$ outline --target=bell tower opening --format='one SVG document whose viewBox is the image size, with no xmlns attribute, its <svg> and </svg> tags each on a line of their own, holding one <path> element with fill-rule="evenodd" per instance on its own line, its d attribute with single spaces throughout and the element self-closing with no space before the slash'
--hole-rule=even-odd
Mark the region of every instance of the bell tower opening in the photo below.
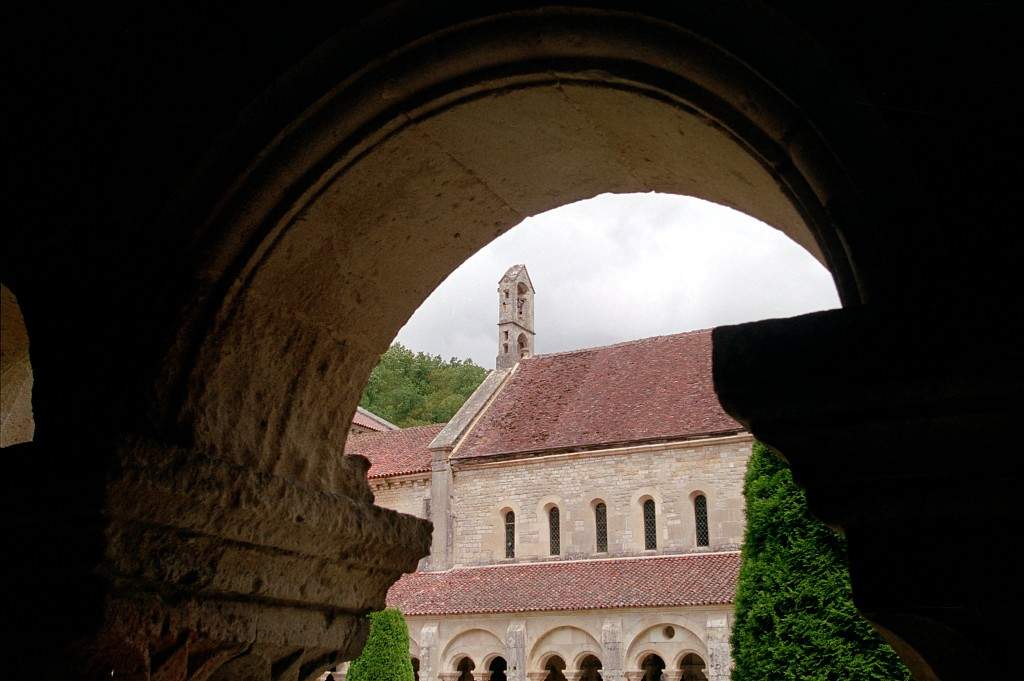
<svg viewBox="0 0 1024 681">
<path fill-rule="evenodd" d="M 533 299 L 535 291 L 525 265 L 519 264 L 509 268 L 498 282 L 498 353 L 496 359 L 496 369 L 511 369 L 518 361 L 534 356 L 534 328 Z"/>
</svg>

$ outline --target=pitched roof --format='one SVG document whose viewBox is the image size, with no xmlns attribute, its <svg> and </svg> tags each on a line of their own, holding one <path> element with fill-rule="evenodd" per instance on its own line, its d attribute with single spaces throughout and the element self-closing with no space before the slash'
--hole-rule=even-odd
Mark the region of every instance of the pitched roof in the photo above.
<svg viewBox="0 0 1024 681">
<path fill-rule="evenodd" d="M 722 410 L 714 390 L 711 369 L 711 330 L 704 330 L 644 339 L 603 347 L 538 356 L 521 360 L 494 400 L 454 453 L 459 458 L 693 437 L 739 431 L 742 427 Z"/>
<path fill-rule="evenodd" d="M 740 561 L 740 552 L 728 552 L 635 558 L 534 563 L 455 569 L 443 572 L 421 572 L 405 575 L 388 591 L 387 604 L 398 608 L 406 615 L 431 615 L 685 606 L 728 604 L 733 602 Z"/>
<path fill-rule="evenodd" d="M 346 442 L 345 453 L 362 455 L 370 460 L 371 466 L 368 472 L 368 478 L 379 478 L 414 473 L 431 471 L 431 453 L 428 446 L 445 424 L 435 424 L 426 426 L 379 432 L 371 432 L 351 435 Z"/>
<path fill-rule="evenodd" d="M 357 410 L 353 417 L 352 424 L 375 431 L 385 431 L 398 429 L 398 427 L 374 413 L 361 407 L 357 407 Z"/>
</svg>

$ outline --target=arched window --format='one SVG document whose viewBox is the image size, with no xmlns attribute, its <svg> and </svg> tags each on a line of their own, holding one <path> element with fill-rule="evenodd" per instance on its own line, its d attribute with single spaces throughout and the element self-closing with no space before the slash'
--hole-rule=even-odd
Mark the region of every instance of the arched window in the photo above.
<svg viewBox="0 0 1024 681">
<path fill-rule="evenodd" d="M 515 558 L 515 516 L 513 511 L 508 511 L 505 515 L 505 558 Z"/>
<path fill-rule="evenodd" d="M 566 681 L 566 678 L 563 673 L 566 668 L 566 664 L 562 658 L 554 654 L 543 666 L 548 675 L 545 677 L 545 681 Z"/>
<path fill-rule="evenodd" d="M 557 506 L 553 506 L 549 511 L 549 533 L 550 555 L 560 555 L 560 514 Z"/>
<path fill-rule="evenodd" d="M 602 665 L 601 661 L 596 657 L 592 655 L 587 655 L 580 663 L 579 668 L 580 672 L 579 677 L 579 681 L 603 681 L 600 672 Z"/>
<path fill-rule="evenodd" d="M 681 681 L 708 681 L 705 671 L 706 665 L 701 657 L 694 653 L 689 653 L 681 659 L 680 663 L 681 677 Z"/>
<path fill-rule="evenodd" d="M 657 548 L 656 525 L 656 513 L 655 502 L 651 499 L 647 499 L 643 504 L 644 531 L 645 547 L 646 550 L 653 550 Z"/>
<path fill-rule="evenodd" d="M 641 668 L 644 672 L 643 681 L 662 681 L 663 677 L 663 670 L 667 667 L 661 657 L 655 654 L 649 654 L 641 663 Z"/>
<path fill-rule="evenodd" d="M 709 528 L 707 510 L 707 501 L 705 495 L 698 495 L 694 500 L 694 509 L 697 546 L 709 546 Z"/>
<path fill-rule="evenodd" d="M 488 670 L 490 673 L 490 681 L 507 681 L 507 662 L 503 657 L 497 656 L 488 664 Z"/>
<path fill-rule="evenodd" d="M 607 511 L 605 503 L 598 503 L 595 507 L 596 552 L 608 552 L 607 522 Z"/>
<path fill-rule="evenodd" d="M 472 672 L 475 668 L 475 663 L 468 657 L 463 657 L 459 662 L 455 670 L 460 673 L 457 681 L 473 681 L 473 676 Z"/>
</svg>

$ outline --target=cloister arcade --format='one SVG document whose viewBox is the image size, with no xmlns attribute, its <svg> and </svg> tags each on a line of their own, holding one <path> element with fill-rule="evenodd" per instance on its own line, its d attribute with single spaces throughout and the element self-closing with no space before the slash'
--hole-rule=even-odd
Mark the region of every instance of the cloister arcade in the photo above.
<svg viewBox="0 0 1024 681">
<path fill-rule="evenodd" d="M 666 662 L 659 654 L 645 651 L 621 674 L 624 681 L 707 681 L 706 664 L 701 656 L 694 652 L 685 652 Z M 542 656 L 538 669 L 527 669 L 526 678 L 530 681 L 604 681 L 602 674 L 603 664 L 598 654 L 588 653 L 576 660 L 571 659 L 568 663 L 562 655 L 552 653 Z M 437 677 L 442 681 L 506 681 L 507 660 L 500 655 L 494 654 L 484 659 L 483 665 L 479 665 L 469 656 L 460 657 L 455 663 L 454 669 L 440 672 Z"/>
<path fill-rule="evenodd" d="M 728 677 L 728 654 L 714 642 L 719 634 L 728 637 L 724 627 L 716 632 L 700 623 L 718 621 L 706 613 L 681 611 L 674 613 L 615 612 L 536 615 L 520 620 L 484 616 L 479 618 L 453 617 L 446 622 L 416 617 L 409 618 L 411 637 L 410 653 L 419 681 L 620 681 L 715 681 Z M 714 655 L 726 660 L 726 664 L 710 665 Z M 344 679 L 345 666 L 334 673 L 334 679 Z M 615 627 L 620 621 L 625 625 L 621 631 Z"/>
</svg>

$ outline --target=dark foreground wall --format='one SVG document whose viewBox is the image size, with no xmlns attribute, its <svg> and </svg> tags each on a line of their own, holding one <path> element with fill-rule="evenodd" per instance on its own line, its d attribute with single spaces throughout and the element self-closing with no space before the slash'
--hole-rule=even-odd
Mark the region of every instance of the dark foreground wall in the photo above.
<svg viewBox="0 0 1024 681">
<path fill-rule="evenodd" d="M 286 8 L 34 8 L 9 19 L 3 39 L 8 141 L 2 279 L 22 307 L 34 370 L 34 441 L 4 449 L 5 614 L 10 677 L 309 678 L 335 660 L 355 656 L 366 630 L 360 614 L 381 605 L 386 586 L 427 552 L 427 526 L 373 507 L 360 461 L 336 456 L 374 358 L 432 288 L 473 251 L 529 213 L 603 191 L 675 190 L 733 204 L 785 231 L 830 266 L 846 307 L 840 311 L 720 329 L 715 334 L 716 387 L 726 408 L 788 457 L 816 512 L 848 533 L 857 604 L 883 629 L 920 678 L 1014 678 L 1011 653 L 1020 593 L 1005 548 L 1020 531 L 1020 465 L 1012 443 L 1020 381 L 1018 148 L 1020 46 L 1010 12 L 1001 4 L 928 8 L 739 3 L 599 3 L 538 10 L 533 3 L 394 4 L 327 11 L 300 3 Z"/>
</svg>

